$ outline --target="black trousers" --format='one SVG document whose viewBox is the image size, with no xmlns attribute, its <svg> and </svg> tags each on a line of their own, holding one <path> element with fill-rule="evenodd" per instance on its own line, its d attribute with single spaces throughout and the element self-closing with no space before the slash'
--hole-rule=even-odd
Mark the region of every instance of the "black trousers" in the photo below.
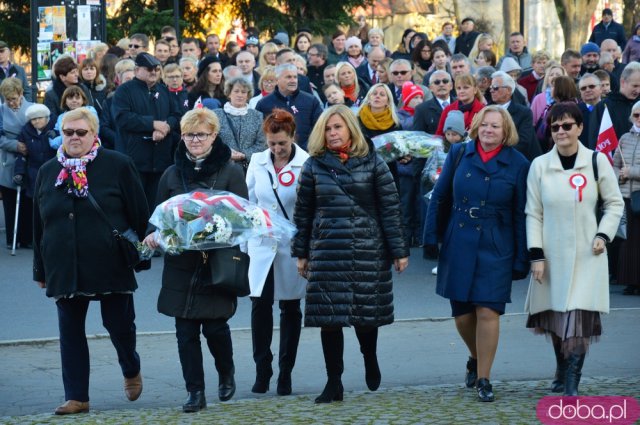
<svg viewBox="0 0 640 425">
<path fill-rule="evenodd" d="M 139 174 L 144 191 L 147 201 L 150 213 L 154 211 L 156 204 L 156 200 L 158 189 L 159 180 L 163 173 L 151 172 L 140 172 Z"/>
<path fill-rule="evenodd" d="M 272 342 L 273 328 L 274 278 L 273 266 L 271 266 L 265 282 L 261 297 L 251 297 L 252 303 L 251 321 L 252 331 L 253 353 L 257 374 L 271 375 L 272 371 L 271 365 L 273 357 L 270 347 Z M 280 330 L 279 367 L 280 371 L 291 372 L 295 364 L 302 323 L 302 313 L 300 307 L 300 300 L 279 300 L 280 314 Z"/>
<path fill-rule="evenodd" d="M 216 370 L 221 374 L 234 373 L 233 353 L 230 329 L 225 319 L 185 319 L 175 317 L 176 334 L 182 371 L 186 386 L 187 392 L 204 391 L 205 387 L 202 350 L 201 349 L 200 334 L 201 330 L 207 342 L 208 347 L 215 361 Z"/>
<path fill-rule="evenodd" d="M 21 196 L 19 211 L 19 217 L 17 237 L 17 243 L 24 247 L 32 245 L 33 241 L 32 223 L 33 219 L 33 200 L 27 197 L 23 189 Z M 2 195 L 2 200 L 5 219 L 6 233 L 6 243 L 8 247 L 13 244 L 13 236 L 16 208 L 17 190 L 11 189 L 0 185 L 0 192 Z"/>
<path fill-rule="evenodd" d="M 101 313 L 104 326 L 108 332 L 118 355 L 118 360 L 125 378 L 134 378 L 140 371 L 140 359 L 136 349 L 136 333 L 134 303 L 132 294 L 110 294 L 93 297 L 87 297 L 79 296 L 71 298 L 62 298 L 56 302 L 58 314 L 63 381 L 65 392 L 65 399 L 84 402 L 89 401 L 89 380 L 90 366 L 89 353 L 85 330 L 85 322 L 90 300 L 100 301 Z"/>
</svg>

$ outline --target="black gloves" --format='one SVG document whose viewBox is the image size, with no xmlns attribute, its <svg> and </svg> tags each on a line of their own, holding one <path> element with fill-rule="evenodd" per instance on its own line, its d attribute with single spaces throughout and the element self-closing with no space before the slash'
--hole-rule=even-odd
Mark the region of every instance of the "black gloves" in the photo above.
<svg viewBox="0 0 640 425">
<path fill-rule="evenodd" d="M 430 260 L 434 260 L 438 259 L 439 253 L 439 249 L 437 244 L 425 244 L 423 247 L 423 258 L 426 259 Z"/>
<path fill-rule="evenodd" d="M 52 129 L 46 133 L 46 135 L 49 139 L 53 139 L 57 137 L 58 135 L 56 131 Z"/>
<path fill-rule="evenodd" d="M 527 277 L 529 273 L 529 271 L 528 270 L 524 271 L 514 270 L 512 272 L 512 281 L 521 280 Z"/>
</svg>

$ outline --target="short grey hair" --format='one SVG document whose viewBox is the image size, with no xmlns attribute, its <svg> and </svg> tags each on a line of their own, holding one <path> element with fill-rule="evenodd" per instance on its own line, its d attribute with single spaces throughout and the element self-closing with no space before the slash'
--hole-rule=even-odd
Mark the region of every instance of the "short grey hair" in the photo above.
<svg viewBox="0 0 640 425">
<path fill-rule="evenodd" d="M 190 56 L 184 56 L 179 60 L 179 64 L 181 67 L 184 63 L 189 62 L 196 68 L 197 68 L 198 64 L 196 59 L 194 57 Z"/>
<path fill-rule="evenodd" d="M 243 90 L 247 91 L 251 96 L 253 93 L 253 85 L 244 77 L 234 77 L 225 81 L 224 88 L 224 93 L 226 97 L 230 97 L 229 96 L 232 90 L 235 85 L 240 85 Z"/>
<path fill-rule="evenodd" d="M 579 80 L 579 84 L 584 80 L 591 78 L 596 80 L 597 85 L 601 85 L 601 81 L 599 77 L 592 73 L 585 73 Z"/>
<path fill-rule="evenodd" d="M 275 69 L 276 78 L 279 79 L 285 71 L 292 71 L 296 73 L 296 75 L 298 71 L 297 66 L 291 63 L 285 63 L 276 66 Z"/>
<path fill-rule="evenodd" d="M 470 67 L 472 66 L 468 57 L 461 53 L 458 53 L 451 56 L 450 60 L 450 64 L 452 62 L 464 62 Z"/>
<path fill-rule="evenodd" d="M 492 79 L 494 78 L 498 78 L 502 79 L 503 84 L 509 87 L 512 93 L 515 91 L 516 84 L 514 80 L 510 75 L 503 71 L 496 71 L 491 75 Z"/>
<path fill-rule="evenodd" d="M 384 32 L 382 29 L 378 28 L 373 28 L 368 31 L 368 36 L 370 36 L 373 34 L 379 34 L 384 40 Z"/>
<path fill-rule="evenodd" d="M 640 72 L 640 63 L 635 61 L 626 65 L 620 76 L 620 80 L 628 80 L 631 76 L 633 74 L 637 72 Z"/>
<path fill-rule="evenodd" d="M 614 63 L 614 59 L 612 54 L 608 52 L 602 52 L 600 56 L 599 61 L 598 63 L 600 67 L 602 67 L 606 64 L 610 63 L 612 64 Z"/>
<path fill-rule="evenodd" d="M 405 65 L 409 67 L 409 69 L 413 69 L 411 62 L 405 59 L 396 59 L 390 64 L 389 69 L 395 68 L 400 65 Z"/>
<path fill-rule="evenodd" d="M 433 82 L 437 77 L 437 75 L 443 75 L 443 77 L 445 76 L 450 80 L 452 81 L 452 77 L 451 76 L 447 71 L 441 70 L 436 70 L 430 75 L 429 80 L 429 85 L 433 84 Z"/>
<path fill-rule="evenodd" d="M 227 65 L 223 70 L 223 76 L 225 79 L 226 80 L 232 78 L 234 78 L 230 76 L 232 72 L 236 71 L 240 73 L 241 74 L 242 73 L 239 67 L 238 67 L 234 65 Z"/>
<path fill-rule="evenodd" d="M 494 73 L 496 73 L 496 69 L 494 67 L 490 66 L 484 66 L 476 69 L 475 75 L 477 80 L 482 80 L 480 79 L 486 78 L 490 79 L 492 78 Z"/>
</svg>

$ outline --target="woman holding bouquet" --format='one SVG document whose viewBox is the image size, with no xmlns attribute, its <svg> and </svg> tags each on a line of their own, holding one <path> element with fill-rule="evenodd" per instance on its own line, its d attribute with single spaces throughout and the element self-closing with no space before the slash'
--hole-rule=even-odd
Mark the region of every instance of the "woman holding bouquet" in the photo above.
<svg viewBox="0 0 640 425">
<path fill-rule="evenodd" d="M 294 366 L 300 334 L 302 317 L 299 300 L 305 295 L 306 281 L 296 272 L 296 259 L 291 257 L 290 240 L 277 241 L 270 238 L 254 239 L 248 242 L 248 253 L 251 258 L 249 269 L 249 279 L 251 288 L 252 312 L 251 316 L 253 349 L 253 354 L 256 365 L 256 379 L 252 389 L 255 394 L 268 392 L 270 379 L 273 373 L 271 363 L 274 358 L 270 349 L 273 331 L 273 320 L 272 307 L 275 300 L 279 300 L 280 319 L 279 373 L 276 392 L 280 395 L 291 395 L 291 373 Z M 296 125 L 292 114 L 280 109 L 275 109 L 264 121 L 263 129 L 267 142 L 268 149 L 254 155 L 248 169 L 246 179 L 249 192 L 249 200 L 270 211 L 291 220 L 295 203 L 297 183 L 301 168 L 309 155 L 294 142 Z"/>
<path fill-rule="evenodd" d="M 206 406 L 203 361 L 200 342 L 200 331 L 205 337 L 210 351 L 214 358 L 219 377 L 218 396 L 221 401 L 228 401 L 235 393 L 234 367 L 231 335 L 227 321 L 236 311 L 237 297 L 215 291 L 206 282 L 212 278 L 203 271 L 205 259 L 200 251 L 187 250 L 178 255 L 166 255 L 158 304 L 158 311 L 169 316 L 175 317 L 176 334 L 183 375 L 189 395 L 183 407 L 183 412 L 197 412 Z M 160 179 L 157 200 L 158 204 L 174 196 L 198 189 L 224 190 L 246 198 L 248 194 L 242 168 L 231 160 L 231 150 L 218 136 L 220 125 L 216 114 L 208 109 L 202 108 L 188 111 L 181 120 L 182 143 L 178 145 L 175 156 L 175 164 L 168 168 Z M 154 250 L 159 246 L 151 233 L 143 241 Z"/>
<path fill-rule="evenodd" d="M 371 143 L 364 137 L 353 112 L 344 105 L 335 105 L 324 111 L 312 131 L 308 146 L 310 157 L 303 165 L 299 180 L 298 195 L 294 212 L 294 219 L 298 231 L 293 241 L 292 256 L 297 257 L 298 273 L 308 279 L 305 309 L 305 326 L 320 327 L 322 344 L 328 379 L 322 394 L 315 399 L 316 404 L 342 400 L 344 391 L 342 383 L 344 342 L 342 328 L 354 326 L 364 359 L 366 385 L 373 392 L 380 386 L 381 375 L 377 360 L 378 327 L 394 322 L 391 265 L 400 273 L 407 267 L 409 251 L 404 242 L 399 207 L 399 198 L 393 179 L 385 162 L 378 158 Z"/>
</svg>

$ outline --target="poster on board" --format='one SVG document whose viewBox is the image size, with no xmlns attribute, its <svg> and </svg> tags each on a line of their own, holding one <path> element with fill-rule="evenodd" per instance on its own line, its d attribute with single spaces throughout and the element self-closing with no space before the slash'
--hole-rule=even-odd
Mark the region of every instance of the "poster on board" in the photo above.
<svg viewBox="0 0 640 425">
<path fill-rule="evenodd" d="M 41 42 L 37 44 L 38 72 L 38 79 L 47 79 L 51 78 L 51 69 L 52 65 L 51 58 L 51 47 L 49 42 Z"/>
<path fill-rule="evenodd" d="M 53 40 L 53 7 L 38 7 L 39 31 L 39 41 L 46 41 Z"/>
</svg>

